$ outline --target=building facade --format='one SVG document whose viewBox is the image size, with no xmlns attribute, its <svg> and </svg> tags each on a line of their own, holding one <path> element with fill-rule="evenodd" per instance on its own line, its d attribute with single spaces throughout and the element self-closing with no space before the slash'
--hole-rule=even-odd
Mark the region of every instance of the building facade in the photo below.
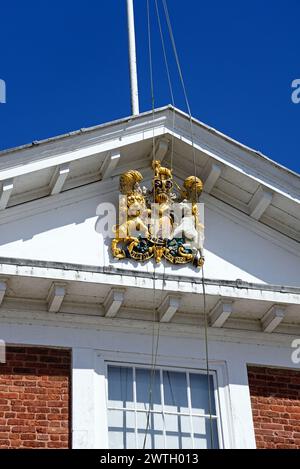
<svg viewBox="0 0 300 469">
<path fill-rule="evenodd" d="M 0 365 L 0 448 L 300 448 L 300 176 L 195 120 L 191 136 L 189 117 L 170 106 L 158 110 L 10 150 L 0 153 L 0 178 L 2 182 L 0 197 L 0 338 L 6 344 L 6 361 Z M 129 170 L 141 171 L 146 186 L 152 182 L 153 143 L 156 158 L 173 170 L 173 176 L 179 186 L 195 171 L 205 185 L 200 201 L 204 204 L 205 241 L 203 270 L 190 264 L 177 265 L 162 261 L 140 262 L 130 258 L 118 259 L 111 254 L 111 239 L 103 235 L 104 203 L 119 210 L 119 176 Z M 205 341 L 205 317 L 209 324 Z"/>
</svg>

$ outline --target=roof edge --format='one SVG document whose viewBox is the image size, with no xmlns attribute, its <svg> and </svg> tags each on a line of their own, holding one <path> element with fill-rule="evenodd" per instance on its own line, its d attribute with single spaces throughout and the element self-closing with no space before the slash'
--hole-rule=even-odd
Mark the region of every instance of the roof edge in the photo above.
<svg viewBox="0 0 300 469">
<path fill-rule="evenodd" d="M 175 112 L 186 119 L 190 119 L 190 116 L 185 112 L 177 108 L 170 104 L 167 105 L 153 110 L 155 111 L 146 111 L 137 115 L 133 115 L 107 122 L 97 125 L 72 131 L 59 135 L 40 140 L 37 140 L 30 143 L 6 149 L 0 151 L 0 157 L 8 154 L 42 145 L 82 134 L 88 133 L 114 125 L 125 123 L 131 121 L 137 120 L 142 117 L 153 114 L 157 114 L 162 112 L 169 111 Z M 300 179 L 300 174 L 277 162 L 259 151 L 252 148 L 244 144 L 208 125 L 196 118 L 191 117 L 193 123 L 203 128 L 214 135 L 217 136 L 231 144 L 253 155 L 262 159 L 276 168 L 296 177 Z"/>
</svg>

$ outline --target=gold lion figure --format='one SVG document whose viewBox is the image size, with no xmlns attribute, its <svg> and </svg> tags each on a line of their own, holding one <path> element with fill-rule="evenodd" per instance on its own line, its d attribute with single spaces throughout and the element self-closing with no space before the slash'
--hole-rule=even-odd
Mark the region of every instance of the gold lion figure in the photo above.
<svg viewBox="0 0 300 469">
<path fill-rule="evenodd" d="M 121 175 L 120 180 L 120 191 L 123 196 L 120 203 L 120 215 L 121 223 L 115 226 L 114 230 L 116 237 L 112 242 L 112 252 L 115 257 L 121 259 L 126 257 L 124 250 L 118 247 L 119 242 L 130 243 L 128 249 L 132 250 L 134 246 L 138 244 L 138 237 L 148 238 L 149 234 L 146 218 L 148 213 L 147 211 L 145 199 L 139 184 L 143 179 L 141 173 L 137 171 L 131 170 Z"/>
</svg>

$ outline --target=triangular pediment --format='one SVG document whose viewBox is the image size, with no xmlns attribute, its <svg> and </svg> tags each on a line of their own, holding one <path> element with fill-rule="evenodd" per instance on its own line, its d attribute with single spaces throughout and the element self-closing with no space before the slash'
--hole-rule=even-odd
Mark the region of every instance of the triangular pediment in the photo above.
<svg viewBox="0 0 300 469">
<path fill-rule="evenodd" d="M 198 315 L 203 296 L 202 277 L 204 273 L 208 309 L 213 327 L 220 327 L 223 307 L 231 309 L 232 318 L 225 323 L 238 327 L 265 329 L 264 315 L 270 311 L 276 319 L 285 309 L 287 327 L 298 322 L 300 263 L 300 191 L 299 176 L 199 122 L 193 120 L 193 136 L 191 130 L 189 117 L 177 110 L 169 107 L 135 117 L 114 122 L 0 153 L 0 176 L 2 183 L 0 198 L 0 283 L 5 286 L 8 304 L 14 309 L 20 298 L 35 299 L 40 308 L 49 307 L 48 295 L 55 289 L 63 291 L 64 311 L 72 312 L 69 320 L 73 322 L 74 310 L 103 316 L 111 313 L 106 302 L 113 297 L 112 303 L 121 304 L 124 318 L 136 314 L 141 317 L 153 308 L 153 287 L 165 291 L 166 320 L 169 310 L 177 311 L 176 321 L 186 323 L 188 315 Z M 112 255 L 110 238 L 105 238 L 98 228 L 100 216 L 99 205 L 104 203 L 118 209 L 119 179 L 121 174 L 130 170 L 139 170 L 143 176 L 142 186 L 151 187 L 153 172 L 151 165 L 154 158 L 163 161 L 163 166 L 173 169 L 173 178 L 180 187 L 187 177 L 196 175 L 203 180 L 204 188 L 200 201 L 204 204 L 205 241 L 204 246 L 204 271 L 190 264 L 172 265 L 164 261 L 158 264 L 152 259 L 144 263 L 128 259 L 118 260 Z M 160 308 L 160 300 L 156 299 L 156 307 Z M 136 310 L 137 301 L 140 311 Z"/>
<path fill-rule="evenodd" d="M 300 177 L 264 157 L 199 122 L 193 121 L 193 135 L 191 135 L 189 116 L 169 107 L 132 118 L 118 121 L 1 153 L 0 160 L 0 176 L 3 182 L 0 205 L 2 209 L 0 213 L 0 256 L 48 260 L 91 265 L 116 265 L 120 268 L 147 271 L 152 267 L 118 262 L 110 256 L 108 243 L 99 240 L 99 233 L 95 230 L 98 204 L 104 201 L 118 205 L 119 175 L 131 169 L 139 170 L 143 174 L 146 185 L 151 183 L 152 173 L 151 164 L 153 157 L 162 160 L 165 166 L 172 167 L 174 178 L 179 185 L 188 176 L 196 174 L 204 181 L 204 190 L 201 200 L 205 205 L 205 221 L 206 275 L 210 278 L 220 278 L 230 280 L 241 279 L 245 281 L 295 285 L 295 279 L 299 278 L 300 202 Z M 168 267 L 170 274 L 195 275 L 195 271 L 189 267 Z M 289 258 L 289 273 L 282 274 L 282 266 Z"/>
<path fill-rule="evenodd" d="M 0 198 L 1 218 L 5 209 L 15 207 L 33 200 L 55 196 L 96 182 L 108 180 L 112 183 L 122 172 L 132 168 L 145 170 L 149 167 L 153 154 L 153 140 L 157 159 L 163 159 L 166 165 L 173 166 L 175 174 L 182 178 L 190 174 L 197 174 L 204 182 L 204 192 L 263 224 L 295 240 L 300 242 L 300 177 L 263 156 L 197 121 L 193 121 L 192 135 L 188 116 L 172 107 L 167 107 L 132 118 L 125 119 L 72 133 L 44 141 L 6 151 L 0 153 L 0 179 L 3 184 Z"/>
</svg>

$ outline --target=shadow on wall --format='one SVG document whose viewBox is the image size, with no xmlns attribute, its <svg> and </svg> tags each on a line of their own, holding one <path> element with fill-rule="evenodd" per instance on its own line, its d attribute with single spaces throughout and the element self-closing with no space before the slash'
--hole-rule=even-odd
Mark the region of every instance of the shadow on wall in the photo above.
<svg viewBox="0 0 300 469">
<path fill-rule="evenodd" d="M 94 218 L 96 215 L 96 209 L 99 202 L 95 198 L 77 202 L 79 203 L 72 204 L 50 209 L 44 212 L 34 215 L 30 215 L 30 212 L 22 218 L 12 222 L 8 222 L 0 225 L 0 246 L 17 241 L 27 241 L 32 239 L 40 234 L 48 232 L 69 225 L 78 225 L 86 222 L 87 219 Z"/>
<path fill-rule="evenodd" d="M 220 258 L 220 264 L 223 259 L 227 262 L 237 267 L 243 271 L 257 278 L 262 282 L 279 285 L 300 286 L 300 258 L 269 239 L 258 234 L 244 226 L 211 209 L 206 208 L 205 213 L 205 249 Z M 218 264 L 215 260 L 215 266 L 210 266 L 218 270 Z M 218 278 L 223 278 L 221 273 L 214 276 Z M 206 267 L 206 274 L 209 278 L 208 272 Z"/>
</svg>

